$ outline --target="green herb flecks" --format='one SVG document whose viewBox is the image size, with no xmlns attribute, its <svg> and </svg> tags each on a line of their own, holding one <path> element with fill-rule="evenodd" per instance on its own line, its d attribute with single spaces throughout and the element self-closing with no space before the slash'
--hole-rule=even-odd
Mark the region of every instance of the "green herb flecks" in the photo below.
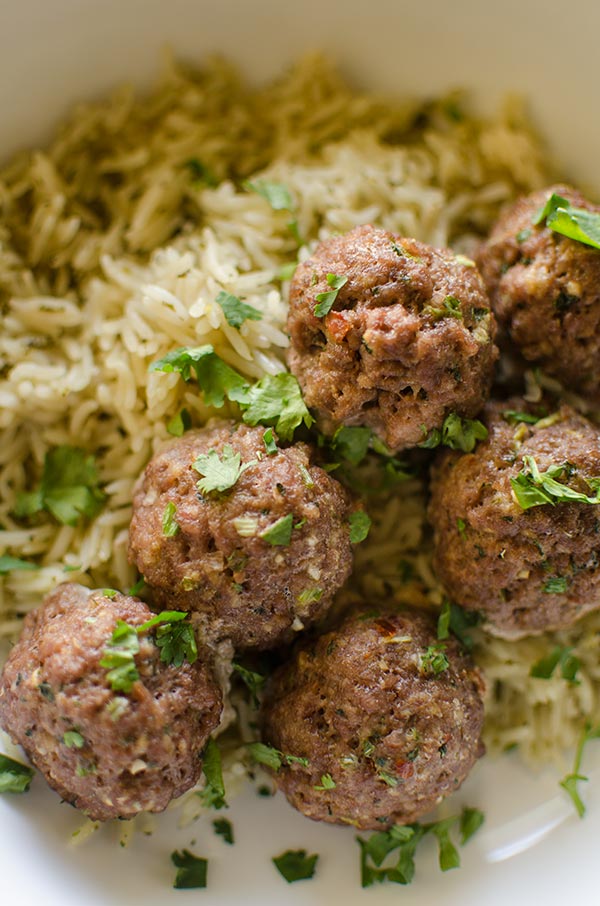
<svg viewBox="0 0 600 906">
<path fill-rule="evenodd" d="M 285 516 L 281 517 L 266 529 L 258 536 L 272 546 L 289 546 L 291 542 L 292 531 L 294 527 L 294 515 L 290 513 Z"/>
<path fill-rule="evenodd" d="M 247 669 L 240 664 L 233 661 L 232 666 L 233 670 L 241 679 L 250 693 L 254 706 L 258 707 L 260 703 L 259 697 L 267 678 L 266 676 L 257 672 Z"/>
<path fill-rule="evenodd" d="M 179 533 L 180 529 L 176 519 L 177 508 L 175 504 L 171 501 L 167 503 L 167 504 L 163 513 L 162 522 L 162 532 L 165 537 L 174 537 Z"/>
<path fill-rule="evenodd" d="M 540 472 L 535 457 L 526 454 L 523 458 L 523 467 L 520 473 L 510 480 L 515 500 L 523 510 L 546 504 L 555 505 L 562 502 L 577 502 L 595 505 L 600 503 L 600 479 L 595 478 L 583 479 L 589 488 L 594 491 L 594 496 L 587 495 L 573 489 L 557 480 L 564 477 L 569 478 L 577 471 L 569 462 L 550 466 L 545 472 Z"/>
<path fill-rule="evenodd" d="M 234 836 L 233 827 L 230 821 L 225 818 L 221 818 L 212 822 L 214 831 L 216 835 L 221 837 L 228 845 L 234 845 Z"/>
<path fill-rule="evenodd" d="M 206 888 L 207 884 L 207 867 L 208 863 L 206 859 L 196 856 L 186 849 L 179 851 L 175 851 L 171 853 L 171 859 L 177 870 L 173 887 L 177 889 L 195 889 Z"/>
<path fill-rule="evenodd" d="M 553 576 L 546 580 L 542 588 L 543 592 L 547 594 L 562 594 L 566 592 L 568 587 L 568 579 L 563 576 Z"/>
<path fill-rule="evenodd" d="M 588 777 L 581 774 L 581 765 L 585 746 L 588 741 L 600 738 L 600 727 L 593 728 L 589 723 L 586 723 L 580 735 L 575 754 L 572 772 L 564 777 L 559 784 L 566 791 L 570 797 L 580 818 L 583 818 L 586 810 L 585 806 L 580 796 L 578 788 L 578 783 L 588 781 Z"/>
<path fill-rule="evenodd" d="M 460 859 L 458 851 L 450 836 L 451 831 L 458 823 L 461 841 L 463 846 L 484 822 L 483 814 L 477 809 L 465 808 L 461 815 L 426 824 L 415 823 L 402 826 L 394 826 L 388 830 L 371 834 L 369 838 L 356 837 L 361 850 L 361 883 L 364 888 L 377 883 L 390 882 L 405 885 L 412 883 L 415 872 L 415 856 L 418 845 L 427 834 L 433 833 L 437 839 L 438 843 L 440 870 L 447 871 L 460 866 Z M 384 862 L 394 855 L 395 862 L 384 866 Z"/>
<path fill-rule="evenodd" d="M 222 493 L 232 488 L 245 471 L 256 464 L 256 459 L 246 463 L 241 463 L 241 455 L 233 450 L 231 444 L 225 444 L 221 456 L 213 448 L 206 454 L 200 454 L 191 466 L 203 477 L 197 482 L 197 487 L 203 494 Z"/>
<path fill-rule="evenodd" d="M 445 653 L 446 645 L 442 643 L 432 645 L 428 646 L 420 656 L 420 670 L 423 675 L 438 675 L 449 669 L 449 662 Z"/>
<path fill-rule="evenodd" d="M 40 568 L 37 564 L 8 555 L 2 555 L 0 558 L 0 575 L 5 575 L 14 570 L 36 570 Z"/>
<path fill-rule="evenodd" d="M 139 651 L 139 641 L 136 629 L 124 621 L 117 620 L 116 626 L 104 651 L 103 657 L 100 661 L 100 665 L 108 670 L 107 679 L 112 689 L 116 691 L 130 692 L 134 684 L 139 678 L 139 673 L 135 664 L 135 656 Z"/>
<path fill-rule="evenodd" d="M 263 441 L 266 451 L 269 456 L 276 454 L 278 450 L 277 444 L 275 440 L 272 428 L 268 428 L 263 435 Z"/>
<path fill-rule="evenodd" d="M 538 416 L 527 412 L 508 409 L 502 412 L 502 416 L 504 420 L 511 424 L 517 424 L 521 423 L 533 425 L 537 424 L 544 416 L 542 415 Z"/>
<path fill-rule="evenodd" d="M 309 765 L 309 759 L 284 753 L 267 744 L 257 742 L 248 744 L 247 748 L 250 756 L 254 762 L 261 764 L 277 772 L 284 763 L 288 765 L 294 764 L 298 764 L 305 767 Z"/>
<path fill-rule="evenodd" d="M 564 236 L 596 249 L 600 249 L 600 214 L 589 210 L 572 206 L 568 200 L 556 194 L 552 194 L 541 209 L 537 213 L 531 222 L 535 225 L 539 225 L 545 220 L 546 226 L 553 231 Z"/>
<path fill-rule="evenodd" d="M 69 730 L 64 733 L 62 739 L 65 746 L 69 748 L 75 748 L 80 749 L 85 746 L 85 739 L 77 730 Z"/>
<path fill-rule="evenodd" d="M 321 776 L 320 784 L 313 787 L 317 791 L 324 791 L 334 789 L 336 788 L 336 783 L 329 772 Z"/>
<path fill-rule="evenodd" d="M 555 645 L 548 654 L 540 659 L 531 667 L 529 675 L 533 677 L 547 680 L 553 676 L 557 667 L 560 667 L 560 674 L 562 678 L 578 686 L 579 682 L 576 677 L 581 665 L 579 660 L 576 656 L 572 654 L 573 648 L 559 645 Z"/>
<path fill-rule="evenodd" d="M 204 750 L 202 758 L 202 768 L 205 780 L 205 786 L 198 794 L 205 807 L 217 810 L 227 807 L 225 796 L 225 788 L 222 771 L 222 762 L 220 750 L 214 739 L 210 738 Z"/>
<path fill-rule="evenodd" d="M 34 770 L 28 766 L 12 759 L 5 755 L 0 754 L 0 793 L 23 793 L 28 791 L 34 774 Z"/>
<path fill-rule="evenodd" d="M 326 278 L 327 283 L 332 289 L 328 291 L 319 293 L 315 296 L 316 304 L 313 312 L 316 317 L 321 318 L 327 315 L 332 308 L 337 298 L 339 291 L 348 281 L 348 277 L 331 273 L 327 273 Z"/>
<path fill-rule="evenodd" d="M 279 856 L 272 859 L 275 866 L 284 879 L 289 883 L 312 878 L 315 874 L 317 862 L 319 858 L 317 854 L 307 855 L 307 850 L 288 850 Z"/>
<path fill-rule="evenodd" d="M 14 514 L 21 518 L 31 516 L 43 510 L 48 512 L 60 523 L 73 526 L 77 524 L 82 517 L 91 518 L 97 514 L 103 506 L 106 496 L 100 488 L 99 480 L 94 458 L 81 448 L 65 445 L 54 448 L 46 453 L 41 481 L 37 489 L 31 492 L 19 494 Z"/>
<path fill-rule="evenodd" d="M 219 183 L 218 177 L 214 174 L 210 168 L 197 158 L 192 158 L 184 163 L 190 172 L 193 182 L 199 186 L 205 186 L 209 188 L 215 188 Z"/>
<path fill-rule="evenodd" d="M 368 537 L 371 525 L 371 520 L 367 513 L 363 510 L 357 510 L 351 514 L 349 518 L 350 534 L 350 543 L 355 544 L 360 543 Z"/>
<path fill-rule="evenodd" d="M 184 381 L 189 381 L 193 373 L 203 394 L 206 405 L 221 409 L 226 399 L 240 403 L 247 399 L 248 384 L 245 378 L 228 365 L 215 353 L 212 345 L 207 344 L 199 347 L 182 347 L 169 353 L 149 366 L 150 372 L 179 373 Z"/>
<path fill-rule="evenodd" d="M 343 426 L 338 428 L 332 438 L 331 445 L 336 455 L 354 465 L 360 464 L 366 456 L 368 452 L 372 436 L 371 428 L 363 427 L 351 427 Z"/>
<path fill-rule="evenodd" d="M 438 306 L 430 304 L 423 308 L 422 314 L 428 317 L 435 322 L 443 318 L 452 317 L 462 320 L 463 318 L 461 301 L 452 295 L 447 295 Z"/>
<path fill-rule="evenodd" d="M 255 308 L 245 303 L 233 294 L 221 290 L 215 300 L 222 310 L 228 324 L 232 327 L 238 330 L 246 320 L 252 320 L 257 321 L 262 319 L 262 314 Z"/>
<path fill-rule="evenodd" d="M 167 432 L 173 436 L 180 437 L 191 428 L 191 416 L 187 409 L 183 408 L 166 424 Z"/>
<path fill-rule="evenodd" d="M 422 448 L 432 449 L 441 445 L 467 452 L 472 452 L 478 441 L 487 439 L 488 430 L 479 420 L 463 419 L 455 413 L 450 413 L 445 419 L 441 429 L 433 429 L 428 433 L 424 425 L 423 430 L 426 439 L 418 445 Z"/>
<path fill-rule="evenodd" d="M 295 213 L 296 207 L 294 200 L 288 188 L 285 184 L 277 182 L 260 179 L 253 181 L 247 181 L 243 184 L 245 189 L 255 193 L 267 201 L 274 211 L 286 211 L 293 215 Z M 297 220 L 295 218 L 287 223 L 287 227 L 299 246 L 301 242 Z"/>
<path fill-rule="evenodd" d="M 466 649 L 470 651 L 473 647 L 473 640 L 468 631 L 481 623 L 482 618 L 478 612 L 466 610 L 446 599 L 443 603 L 438 621 L 437 632 L 438 640 L 443 641 L 449 637 L 449 632 L 452 631 Z"/>
</svg>

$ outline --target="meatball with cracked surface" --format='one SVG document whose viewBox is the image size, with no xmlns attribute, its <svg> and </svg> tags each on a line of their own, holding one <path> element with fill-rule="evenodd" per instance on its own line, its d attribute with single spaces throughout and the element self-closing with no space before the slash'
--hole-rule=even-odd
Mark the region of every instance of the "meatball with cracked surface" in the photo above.
<svg viewBox="0 0 600 906">
<path fill-rule="evenodd" d="M 262 708 L 262 739 L 285 754 L 308 760 L 306 764 L 284 759 L 274 778 L 292 805 L 311 819 L 368 829 L 408 823 L 422 816 L 461 784 L 484 749 L 481 740 L 484 683 L 481 674 L 454 638 L 438 643 L 436 619 L 428 613 L 408 610 L 374 615 L 367 611 L 347 618 L 340 627 L 297 649 L 293 657 L 276 671 L 269 682 Z"/>
<path fill-rule="evenodd" d="M 474 264 L 464 257 L 370 226 L 360 226 L 342 236 L 323 241 L 312 256 L 298 266 L 291 283 L 288 328 L 291 340 L 288 363 L 300 384 L 306 404 L 313 409 L 323 432 L 331 434 L 341 425 L 366 425 L 394 451 L 420 444 L 431 430 L 440 428 L 450 411 L 468 419 L 476 415 L 488 397 L 497 350 L 494 344 L 495 323 L 483 283 Z M 334 277 L 344 278 L 329 312 L 318 317 L 325 293 L 333 291 Z"/>
<path fill-rule="evenodd" d="M 457 455 L 453 450 L 440 453 L 432 469 L 429 518 L 434 530 L 434 567 L 449 596 L 464 608 L 481 611 L 487 621 L 487 629 L 502 637 L 515 638 L 567 627 L 588 612 L 600 608 L 600 507 L 565 497 L 570 489 L 592 499 L 596 496 L 593 479 L 600 476 L 600 428 L 565 405 L 534 424 L 527 424 L 521 417 L 535 420 L 536 408 L 522 399 L 512 399 L 488 404 L 482 417 L 490 434 L 472 453 Z M 553 467 L 558 467 L 553 479 L 559 486 L 544 504 L 543 487 L 534 473 L 554 472 Z M 526 508 L 517 502 L 520 489 L 523 504 L 539 502 Z"/>
<path fill-rule="evenodd" d="M 570 389 L 597 400 L 600 396 L 600 251 L 555 232 L 542 223 L 534 224 L 536 216 L 552 193 L 562 196 L 574 207 L 600 214 L 600 207 L 589 202 L 577 191 L 565 185 L 557 185 L 520 199 L 501 216 L 478 253 L 478 261 L 498 323 L 526 360 L 540 366 Z"/>
<path fill-rule="evenodd" d="M 298 630 L 314 622 L 328 611 L 333 597 L 351 573 L 352 557 L 348 520 L 352 506 L 343 486 L 314 463 L 314 450 L 302 443 L 267 454 L 263 429 L 223 422 L 187 433 L 160 450 L 149 463 L 134 496 L 134 510 L 130 530 L 130 557 L 164 605 L 193 611 L 204 632 L 212 639 L 229 638 L 237 648 L 266 649 L 290 640 Z M 206 464 L 206 456 L 215 463 L 236 457 L 230 485 L 222 491 L 199 491 L 200 473 L 194 465 L 199 459 Z M 162 524 L 168 507 L 173 515 L 173 530 L 166 534 Z"/>
<path fill-rule="evenodd" d="M 49 783 L 66 800 L 94 819 L 130 818 L 142 811 L 162 812 L 172 799 L 182 794 L 199 780 L 202 766 L 201 753 L 212 731 L 219 725 L 222 709 L 222 695 L 205 652 L 200 651 L 197 660 L 179 665 L 163 663 L 150 629 L 138 634 L 139 652 L 134 654 L 134 666 L 138 676 L 119 689 L 102 663 L 119 620 L 136 628 L 154 616 L 142 601 L 116 592 L 92 591 L 71 582 L 57 587 L 36 611 L 26 617 L 22 635 L 9 655 L 0 680 L 0 724 L 24 750 Z"/>
</svg>

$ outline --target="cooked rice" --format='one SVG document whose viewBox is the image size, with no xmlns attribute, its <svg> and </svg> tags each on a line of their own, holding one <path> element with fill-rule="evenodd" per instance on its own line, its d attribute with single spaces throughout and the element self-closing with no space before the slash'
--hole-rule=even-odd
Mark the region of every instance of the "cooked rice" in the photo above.
<svg viewBox="0 0 600 906">
<path fill-rule="evenodd" d="M 308 58 L 277 82 L 259 90 L 247 87 L 231 67 L 217 60 L 199 74 L 169 63 L 161 85 L 145 99 L 124 88 L 106 102 L 79 107 L 47 149 L 20 154 L 0 175 L 0 302 L 3 314 L 0 359 L 0 551 L 38 562 L 39 571 L 14 571 L 0 579 L 0 635 L 5 645 L 18 634 L 21 617 L 61 580 L 127 589 L 136 579 L 125 554 L 133 483 L 156 448 L 167 436 L 166 423 L 185 405 L 197 425 L 213 415 L 195 389 L 174 375 L 148 374 L 149 363 L 176 347 L 209 343 L 231 365 L 252 379 L 284 369 L 286 290 L 277 273 L 299 255 L 288 223 L 293 216 L 304 243 L 299 254 L 306 257 L 318 240 L 368 222 L 468 254 L 506 202 L 551 180 L 550 170 L 518 104 L 512 102 L 491 121 L 464 114 L 458 97 L 405 105 L 355 93 L 321 58 Z M 547 760 L 574 742 L 585 719 L 598 714 L 600 616 L 596 614 L 567 632 L 509 644 L 477 632 L 476 657 L 486 670 L 490 692 L 486 736 L 493 749 L 518 744 L 526 757 Z M 432 573 L 422 489 L 413 481 L 371 501 L 374 529 L 358 553 L 354 588 L 369 596 L 440 605 L 441 592 Z M 13 517 L 16 495 L 37 483 L 47 449 L 60 444 L 82 446 L 95 454 L 108 502 L 99 515 L 74 527 L 58 525 L 47 515 L 27 524 Z M 580 684 L 530 679 L 529 667 L 556 643 L 571 645 L 581 661 Z M 243 180 L 257 176 L 286 184 L 295 199 L 294 213 L 273 211 L 262 197 L 244 188 Z M 261 310 L 262 321 L 246 321 L 238 332 L 229 326 L 214 298 L 224 289 Z M 217 179 L 216 187 L 208 187 L 195 177 L 200 164 Z"/>
</svg>

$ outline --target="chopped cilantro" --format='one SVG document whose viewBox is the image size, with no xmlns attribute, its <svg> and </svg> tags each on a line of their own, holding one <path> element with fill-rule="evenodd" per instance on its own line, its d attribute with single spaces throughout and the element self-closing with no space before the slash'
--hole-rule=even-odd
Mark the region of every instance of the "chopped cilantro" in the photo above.
<svg viewBox="0 0 600 906">
<path fill-rule="evenodd" d="M 266 451 L 268 455 L 273 455 L 277 453 L 278 449 L 277 444 L 274 437 L 272 428 L 268 428 L 263 435 L 263 441 Z"/>
<path fill-rule="evenodd" d="M 256 464 L 256 459 L 242 465 L 240 453 L 234 451 L 230 444 L 226 444 L 223 448 L 221 457 L 216 450 L 212 449 L 206 454 L 199 455 L 193 464 L 193 468 L 203 477 L 198 481 L 197 486 L 202 493 L 207 494 L 216 492 L 221 493 L 233 487 L 241 476 L 247 469 Z"/>
<path fill-rule="evenodd" d="M 0 558 L 0 575 L 4 575 L 13 570 L 35 570 L 39 568 L 37 564 L 7 555 L 2 555 Z"/>
<path fill-rule="evenodd" d="M 367 538 L 371 525 L 371 520 L 367 513 L 363 510 L 357 510 L 351 514 L 349 518 L 350 534 L 350 542 L 353 544 L 360 543 Z"/>
<path fill-rule="evenodd" d="M 171 500 L 167 504 L 163 513 L 162 522 L 162 531 L 164 536 L 169 537 L 173 537 L 178 534 L 180 528 L 176 520 L 177 507 Z"/>
<path fill-rule="evenodd" d="M 315 586 L 302 590 L 298 596 L 298 603 L 303 606 L 320 601 L 324 591 L 319 587 Z"/>
<path fill-rule="evenodd" d="M 464 538 L 466 537 L 466 533 L 467 523 L 461 517 L 457 517 L 456 522 L 458 532 L 461 537 Z"/>
<path fill-rule="evenodd" d="M 564 463 L 550 466 L 545 472 L 540 472 L 535 458 L 526 454 L 523 458 L 523 467 L 520 473 L 510 481 L 514 496 L 521 509 L 528 509 L 532 507 L 547 504 L 554 505 L 561 502 L 580 502 L 594 505 L 600 503 L 600 484 L 597 479 L 584 479 L 590 488 L 595 492 L 593 498 L 555 480 L 562 477 L 571 477 L 575 470 L 569 463 Z"/>
<path fill-rule="evenodd" d="M 543 586 L 543 592 L 549 594 L 561 594 L 567 591 L 568 585 L 568 581 L 566 577 L 562 576 L 555 576 L 547 579 Z"/>
<path fill-rule="evenodd" d="M 248 744 L 248 751 L 252 759 L 256 762 L 277 771 L 281 768 L 284 762 L 287 764 L 299 764 L 306 767 L 309 763 L 309 759 L 284 753 L 267 744 L 257 742 Z"/>
<path fill-rule="evenodd" d="M 275 375 L 267 375 L 250 388 L 247 395 L 247 400 L 243 405 L 243 421 L 252 426 L 260 423 L 267 425 L 272 424 L 282 441 L 291 441 L 295 429 L 303 423 L 309 429 L 314 421 L 304 403 L 297 379 L 287 371 Z"/>
<path fill-rule="evenodd" d="M 485 440 L 488 435 L 487 429 L 479 420 L 463 419 L 455 413 L 450 413 L 445 419 L 441 429 L 432 429 L 428 434 L 424 425 L 425 440 L 418 445 L 422 448 L 431 449 L 441 445 L 471 453 L 479 440 Z"/>
<path fill-rule="evenodd" d="M 483 824 L 485 819 L 483 812 L 478 809 L 474 808 L 465 807 L 462 812 L 459 823 L 461 839 L 461 845 L 465 845 L 468 841 L 479 829 Z"/>
<path fill-rule="evenodd" d="M 294 200 L 286 184 L 261 179 L 253 181 L 246 181 L 243 185 L 246 190 L 256 193 L 267 201 L 273 210 L 278 211 L 287 211 L 292 212 L 295 208 Z"/>
<path fill-rule="evenodd" d="M 76 730 L 72 730 L 64 732 L 62 739 L 63 743 L 69 748 L 75 748 L 80 749 L 84 747 L 85 743 L 84 737 Z"/>
<path fill-rule="evenodd" d="M 307 850 L 288 850 L 279 856 L 272 859 L 275 866 L 284 879 L 289 883 L 312 878 L 315 874 L 317 862 L 319 857 L 316 853 L 308 857 Z"/>
<path fill-rule="evenodd" d="M 429 304 L 423 308 L 423 314 L 435 321 L 445 317 L 453 317 L 462 320 L 462 302 L 453 295 L 447 295 L 443 300 L 441 304 L 437 306 Z"/>
<path fill-rule="evenodd" d="M 210 188 L 214 188 L 219 184 L 219 180 L 209 167 L 208 167 L 197 158 L 191 158 L 184 164 L 188 168 L 195 183 L 204 185 Z"/>
<path fill-rule="evenodd" d="M 5 755 L 0 754 L 0 793 L 22 793 L 28 791 L 34 774 L 34 770 L 28 766 L 14 760 Z"/>
<path fill-rule="evenodd" d="M 197 659 L 198 655 L 197 645 L 193 628 L 190 622 L 173 622 L 159 626 L 156 632 L 155 642 L 161 653 L 160 658 L 162 662 L 177 668 L 181 666 L 185 660 L 192 665 Z"/>
<path fill-rule="evenodd" d="M 273 546 L 288 546 L 290 545 L 294 519 L 293 514 L 290 513 L 280 518 L 261 533 L 260 537 L 269 544 Z"/>
<path fill-rule="evenodd" d="M 340 289 L 348 282 L 348 276 L 340 276 L 329 272 L 326 276 L 327 283 L 332 289 L 329 291 L 318 293 L 315 298 L 317 303 L 314 309 L 314 315 L 319 318 L 323 317 L 329 313 L 335 302 Z"/>
<path fill-rule="evenodd" d="M 218 810 L 227 806 L 225 799 L 225 789 L 222 772 L 222 763 L 220 750 L 214 739 L 210 738 L 204 750 L 202 757 L 202 768 L 205 780 L 205 787 L 198 793 L 205 807 Z"/>
<path fill-rule="evenodd" d="M 182 851 L 175 851 L 171 853 L 171 859 L 177 870 L 173 887 L 177 889 L 193 889 L 206 888 L 207 884 L 207 867 L 208 863 L 206 859 L 194 855 L 184 848 Z"/>
<path fill-rule="evenodd" d="M 278 269 L 274 278 L 282 282 L 290 280 L 293 276 L 296 269 L 298 265 L 298 262 L 291 262 Z"/>
<path fill-rule="evenodd" d="M 522 423 L 534 425 L 541 420 L 542 416 L 538 416 L 525 412 L 507 409 L 502 412 L 502 416 L 504 420 L 511 424 L 515 424 Z"/>
<path fill-rule="evenodd" d="M 30 516 L 42 510 L 47 510 L 60 523 L 75 526 L 82 516 L 90 518 L 96 515 L 103 506 L 106 496 L 99 486 L 98 475 L 93 457 L 81 448 L 65 445 L 50 449 L 45 456 L 42 476 L 39 487 L 35 491 L 19 494 L 14 513 L 20 517 Z"/>
<path fill-rule="evenodd" d="M 456 868 L 460 867 L 460 857 L 457 849 L 450 837 L 450 830 L 456 821 L 456 817 L 450 817 L 450 818 L 438 821 L 432 826 L 431 830 L 437 839 L 439 852 L 438 856 L 440 869 L 444 872 Z"/>
<path fill-rule="evenodd" d="M 578 791 L 578 783 L 587 781 L 588 777 L 580 773 L 583 754 L 586 743 L 590 740 L 600 738 L 600 727 L 593 728 L 589 723 L 586 723 L 581 732 L 574 758 L 573 771 L 562 779 L 559 785 L 567 792 L 571 799 L 580 818 L 584 816 L 586 809 Z"/>
<path fill-rule="evenodd" d="M 139 678 L 139 673 L 136 667 L 134 658 L 139 651 L 139 641 L 136 629 L 122 620 L 117 620 L 116 626 L 100 661 L 100 665 L 108 670 L 107 679 L 111 687 L 115 691 L 130 692 L 134 684 Z"/>
<path fill-rule="evenodd" d="M 233 671 L 238 674 L 250 693 L 255 707 L 259 706 L 259 695 L 263 688 L 266 681 L 266 676 L 262 674 L 252 671 L 233 661 L 232 666 Z"/>
<path fill-rule="evenodd" d="M 127 591 L 127 595 L 136 597 L 142 592 L 146 585 L 145 579 L 142 575 Z"/>
<path fill-rule="evenodd" d="M 449 662 L 445 652 L 446 646 L 442 643 L 432 645 L 428 646 L 420 656 L 420 671 L 426 675 L 438 675 L 449 669 Z"/>
<path fill-rule="evenodd" d="M 180 438 L 186 431 L 190 429 L 192 423 L 190 414 L 187 409 L 183 408 L 167 423 L 166 427 L 169 434 Z"/>
<path fill-rule="evenodd" d="M 360 464 L 367 454 L 372 436 L 372 432 L 370 428 L 364 427 L 351 427 L 343 426 L 337 429 L 332 439 L 331 444 L 337 455 L 354 465 Z"/>
<path fill-rule="evenodd" d="M 589 210 L 572 206 L 569 201 L 553 193 L 542 208 L 537 213 L 532 222 L 536 225 L 545 220 L 547 227 L 553 231 L 596 249 L 600 249 L 600 214 Z"/>
<path fill-rule="evenodd" d="M 233 827 L 230 821 L 225 818 L 221 818 L 212 822 L 215 834 L 221 837 L 226 844 L 233 845 L 234 843 L 234 838 Z"/>
<path fill-rule="evenodd" d="M 246 399 L 248 386 L 247 381 L 216 354 L 212 345 L 207 344 L 199 347 L 182 347 L 171 352 L 161 359 L 154 362 L 149 366 L 150 372 L 179 373 L 184 381 L 189 381 L 194 371 L 198 385 L 203 392 L 206 405 L 218 408 L 222 407 L 226 398 L 234 402 L 241 402 Z"/>
<path fill-rule="evenodd" d="M 320 785 L 317 785 L 313 788 L 318 791 L 322 791 L 334 789 L 336 788 L 336 783 L 332 778 L 331 774 L 327 773 L 321 776 L 321 780 Z"/>
<path fill-rule="evenodd" d="M 230 326 L 238 330 L 246 320 L 252 320 L 257 321 L 262 319 L 262 314 L 255 308 L 243 302 L 236 296 L 221 290 L 214 301 L 221 307 L 227 322 Z"/>
<path fill-rule="evenodd" d="M 447 638 L 450 630 L 455 635 L 467 650 L 473 649 L 473 640 L 468 630 L 480 624 L 482 620 L 481 616 L 478 612 L 467 610 L 445 599 L 438 621 L 438 639 L 443 640 Z"/>
<path fill-rule="evenodd" d="M 549 654 L 541 658 L 531 667 L 529 676 L 542 679 L 550 679 L 559 665 L 562 678 L 574 684 L 580 684 L 576 678 L 577 673 L 581 665 L 579 659 L 571 653 L 573 651 L 572 647 L 568 647 L 557 645 L 552 648 Z"/>
</svg>

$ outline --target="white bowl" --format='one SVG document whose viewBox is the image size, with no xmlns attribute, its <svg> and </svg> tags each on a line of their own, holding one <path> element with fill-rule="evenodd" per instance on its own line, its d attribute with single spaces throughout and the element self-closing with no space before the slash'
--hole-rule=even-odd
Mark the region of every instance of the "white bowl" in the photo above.
<svg viewBox="0 0 600 906">
<path fill-rule="evenodd" d="M 600 193 L 600 127 L 597 68 L 600 4 L 594 2 L 446 0 L 368 0 L 305 0 L 301 3 L 260 0 L 3 0 L 1 15 L 0 156 L 42 140 L 75 101 L 97 97 L 125 79 L 144 85 L 158 72 L 160 50 L 166 44 L 192 62 L 215 50 L 238 62 L 253 79 L 274 74 L 305 50 L 322 48 L 361 85 L 400 95 L 425 96 L 465 86 L 482 109 L 492 110 L 507 91 L 522 93 L 528 99 L 533 120 L 569 178 Z M 167 816 L 158 835 L 138 840 L 126 851 L 106 837 L 75 850 L 66 844 L 79 819 L 37 780 L 28 797 L 3 797 L 0 802 L 2 900 L 23 906 L 40 902 L 47 906 L 120 906 L 143 902 L 149 906 L 205 900 L 213 906 L 340 903 L 350 906 L 368 901 L 379 906 L 397 901 L 420 906 L 438 901 L 445 906 L 524 903 L 536 897 L 547 906 L 563 904 L 567 891 L 596 903 L 596 840 L 600 830 L 600 797 L 593 792 L 589 817 L 582 823 L 572 816 L 538 847 L 497 866 L 486 861 L 486 839 L 464 851 L 464 869 L 440 876 L 432 849 L 419 863 L 419 876 L 410 890 L 382 887 L 364 894 L 359 887 L 357 854 L 351 831 L 315 825 L 290 810 L 283 801 L 264 802 L 248 790 L 232 808 L 239 843 L 230 850 L 214 837 L 209 819 L 182 833 Z M 555 773 L 534 777 L 513 759 L 480 764 L 470 779 L 463 800 L 486 804 L 490 825 L 498 827 L 557 794 Z M 192 846 L 211 858 L 209 891 L 188 894 L 171 889 L 170 849 Z M 320 879 L 287 888 L 268 860 L 283 849 L 302 847 L 322 853 Z"/>
</svg>

